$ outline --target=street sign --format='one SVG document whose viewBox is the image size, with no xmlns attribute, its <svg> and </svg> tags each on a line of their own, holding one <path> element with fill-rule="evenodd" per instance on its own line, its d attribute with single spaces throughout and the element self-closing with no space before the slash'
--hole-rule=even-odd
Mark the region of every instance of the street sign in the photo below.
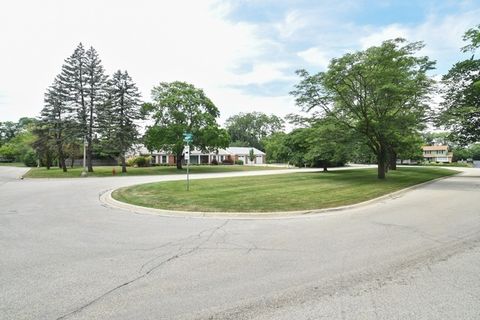
<svg viewBox="0 0 480 320">
<path fill-rule="evenodd" d="M 183 134 L 184 140 L 184 141 L 188 143 L 191 142 L 192 142 L 193 138 L 193 137 L 192 133 L 185 133 Z"/>
</svg>

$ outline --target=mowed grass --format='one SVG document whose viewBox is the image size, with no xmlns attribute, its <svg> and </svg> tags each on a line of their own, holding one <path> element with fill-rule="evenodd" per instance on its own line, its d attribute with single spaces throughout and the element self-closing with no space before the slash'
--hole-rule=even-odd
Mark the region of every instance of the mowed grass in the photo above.
<svg viewBox="0 0 480 320">
<path fill-rule="evenodd" d="M 156 175 L 186 174 L 186 167 L 179 171 L 175 166 L 161 166 L 140 168 L 128 167 L 126 174 L 121 174 L 121 166 L 99 166 L 94 168 L 94 173 L 88 173 L 88 177 L 102 177 L 113 176 L 112 170 L 115 169 L 116 176 Z M 202 166 L 190 166 L 190 173 L 194 174 L 203 173 L 219 173 L 224 172 L 247 171 L 265 170 L 284 169 L 284 168 L 261 166 L 233 165 L 206 165 Z M 33 168 L 23 176 L 27 178 L 73 178 L 80 177 L 84 167 L 67 168 L 69 170 L 65 173 L 57 167 L 53 167 L 49 170 L 43 167 L 41 168 Z"/>
<path fill-rule="evenodd" d="M 21 162 L 0 162 L 0 166 L 17 167 L 25 167 L 25 164 Z"/>
<path fill-rule="evenodd" d="M 222 212 L 259 212 L 304 210 L 328 208 L 357 203 L 377 197 L 417 184 L 441 177 L 455 174 L 457 171 L 440 168 L 401 168 L 389 172 L 386 180 L 379 180 L 376 176 L 376 169 L 364 169 L 333 171 L 327 173 L 317 172 L 232 178 L 223 178 L 194 180 L 190 181 L 190 191 L 186 191 L 186 181 L 180 181 L 144 184 L 115 190 L 112 198 L 128 203 L 153 208 L 187 211 Z"/>
</svg>

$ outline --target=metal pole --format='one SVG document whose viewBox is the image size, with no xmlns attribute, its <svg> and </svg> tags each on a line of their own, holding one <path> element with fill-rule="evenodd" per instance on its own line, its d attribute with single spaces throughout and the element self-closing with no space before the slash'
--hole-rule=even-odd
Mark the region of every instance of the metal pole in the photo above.
<svg viewBox="0 0 480 320">
<path fill-rule="evenodd" d="M 190 146 L 188 143 L 187 148 L 187 191 L 189 191 L 189 171 L 190 155 Z"/>
<path fill-rule="evenodd" d="M 86 169 L 86 139 L 84 136 L 83 151 L 83 170 L 84 172 L 88 171 Z"/>
</svg>

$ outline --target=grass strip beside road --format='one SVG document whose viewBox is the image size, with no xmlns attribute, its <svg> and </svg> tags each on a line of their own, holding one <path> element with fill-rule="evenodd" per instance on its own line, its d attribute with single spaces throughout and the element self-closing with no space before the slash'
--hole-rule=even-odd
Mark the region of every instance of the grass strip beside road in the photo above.
<svg viewBox="0 0 480 320">
<path fill-rule="evenodd" d="M 459 173 L 456 171 L 440 168 L 402 168 L 395 171 L 390 171 L 384 181 L 376 178 L 376 169 L 364 169 L 333 171 L 327 173 L 317 172 L 245 177 L 192 180 L 190 184 L 190 191 L 186 191 L 185 181 L 179 181 L 143 184 L 119 189 L 112 193 L 113 199 L 140 206 L 169 210 L 215 212 L 260 212 L 291 211 L 329 208 L 358 203 L 434 179 Z"/>
<path fill-rule="evenodd" d="M 0 162 L 0 166 L 11 167 L 25 167 L 25 164 L 21 162 Z"/>
<path fill-rule="evenodd" d="M 121 166 L 99 166 L 94 168 L 94 172 L 87 175 L 91 177 L 102 177 L 113 176 L 112 170 L 115 169 L 115 176 L 157 175 L 186 174 L 186 167 L 179 171 L 175 166 L 162 166 L 135 168 L 136 167 L 127 167 L 127 174 L 121 174 Z M 203 173 L 220 173 L 225 172 L 248 171 L 266 170 L 287 169 L 279 167 L 258 166 L 238 165 L 199 165 L 199 166 L 190 166 L 190 173 L 194 174 Z M 65 173 L 57 167 L 48 170 L 43 167 L 41 168 L 33 168 L 23 177 L 30 178 L 74 178 L 81 177 L 81 172 L 83 171 L 83 167 L 68 168 L 68 171 Z"/>
</svg>

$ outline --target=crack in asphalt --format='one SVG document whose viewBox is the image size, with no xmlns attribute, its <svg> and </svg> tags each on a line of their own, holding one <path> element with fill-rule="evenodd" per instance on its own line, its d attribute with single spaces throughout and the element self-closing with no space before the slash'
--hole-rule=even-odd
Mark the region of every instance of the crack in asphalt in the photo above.
<svg viewBox="0 0 480 320">
<path fill-rule="evenodd" d="M 71 316 L 80 312 L 99 301 L 105 297 L 118 290 L 146 277 L 153 272 L 159 268 L 172 261 L 177 259 L 194 253 L 199 250 L 201 246 L 211 240 L 215 233 L 224 227 L 231 220 L 227 220 L 217 227 L 204 230 L 194 236 L 198 239 L 201 239 L 202 235 L 207 232 L 211 230 L 207 237 L 197 245 L 182 253 L 178 253 L 182 250 L 183 246 L 175 254 L 164 260 L 163 260 L 140 275 L 107 291 L 102 294 L 96 298 L 68 313 L 55 319 L 58 320 L 66 319 Z"/>
<path fill-rule="evenodd" d="M 214 310 L 207 311 L 205 315 L 192 314 L 182 318 L 206 319 L 210 320 L 219 319 L 255 319 L 264 317 L 280 308 L 295 305 L 301 305 L 309 301 L 329 296 L 344 296 L 349 294 L 353 288 L 367 286 L 358 294 L 370 293 L 392 283 L 401 283 L 411 277 L 411 270 L 429 270 L 431 266 L 446 261 L 456 255 L 477 249 L 480 245 L 480 239 L 478 234 L 473 234 L 469 237 L 464 237 L 463 240 L 456 241 L 447 246 L 433 248 L 424 252 L 413 254 L 404 261 L 393 266 L 388 264 L 384 268 L 377 270 L 370 270 L 366 269 L 355 272 L 341 272 L 337 278 L 325 283 L 310 283 L 306 285 L 300 285 L 282 290 L 283 292 L 277 295 L 267 296 L 245 300 L 236 307 L 224 308 L 220 307 Z M 340 318 L 346 319 L 343 306 L 340 306 Z M 475 295 L 469 295 L 475 298 L 480 298 Z"/>
</svg>

